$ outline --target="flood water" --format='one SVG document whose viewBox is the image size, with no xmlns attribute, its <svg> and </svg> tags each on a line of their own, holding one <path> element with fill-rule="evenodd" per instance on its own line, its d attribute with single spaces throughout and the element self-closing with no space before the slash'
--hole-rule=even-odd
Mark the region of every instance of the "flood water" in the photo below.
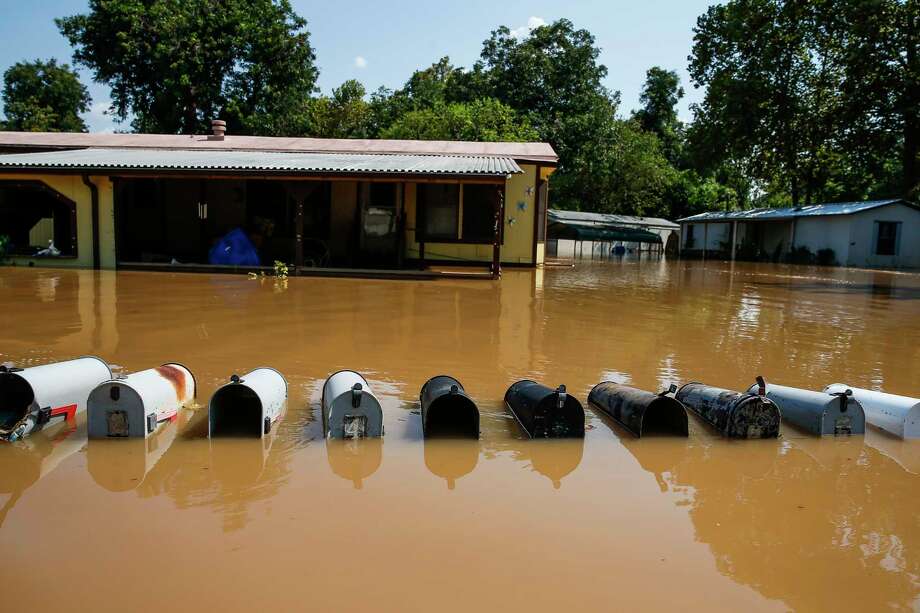
<svg viewBox="0 0 920 613">
<path fill-rule="evenodd" d="M 920 396 L 920 275 L 881 272 L 655 260 L 505 272 L 502 281 L 372 281 L 345 279 L 252 280 L 236 276 L 0 268 L 0 361 L 26 366 L 93 353 L 126 373 L 178 360 L 198 377 L 198 404 L 150 440 L 85 441 L 85 419 L 0 447 L 0 545 L 5 611 L 66 610 L 508 610 L 849 610 L 916 609 L 920 593 L 920 442 L 901 442 L 872 430 L 864 437 L 819 440 L 784 425 L 779 440 L 725 441 L 691 414 L 689 438 L 635 438 L 587 408 L 586 393 L 601 379 L 652 389 L 692 380 L 745 390 L 759 373 L 777 383 L 815 389 L 834 382 Z M 230 376 L 264 364 L 282 370 L 291 385 L 287 412 L 266 441 L 206 439 L 206 399 Z M 521 377 L 563 384 L 586 405 L 587 432 L 583 441 L 529 441 L 502 407 L 505 389 Z M 363 372 L 384 406 L 386 435 L 382 440 L 326 442 L 317 408 L 324 377 L 343 367 Z M 426 378 L 444 373 L 457 377 L 482 409 L 480 441 L 422 440 L 417 395 Z"/>
</svg>

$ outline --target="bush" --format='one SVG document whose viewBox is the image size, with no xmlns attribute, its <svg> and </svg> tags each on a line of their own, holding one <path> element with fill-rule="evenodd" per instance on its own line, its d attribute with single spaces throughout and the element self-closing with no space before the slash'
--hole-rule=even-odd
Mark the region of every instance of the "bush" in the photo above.
<svg viewBox="0 0 920 613">
<path fill-rule="evenodd" d="M 816 260 L 818 265 L 825 266 L 833 266 L 838 264 L 834 250 L 829 248 L 827 248 L 818 250 Z"/>
<path fill-rule="evenodd" d="M 787 256 L 786 259 L 787 263 L 794 264 L 814 264 L 816 260 L 815 256 L 808 247 L 803 246 L 799 246 L 793 248 Z"/>
</svg>

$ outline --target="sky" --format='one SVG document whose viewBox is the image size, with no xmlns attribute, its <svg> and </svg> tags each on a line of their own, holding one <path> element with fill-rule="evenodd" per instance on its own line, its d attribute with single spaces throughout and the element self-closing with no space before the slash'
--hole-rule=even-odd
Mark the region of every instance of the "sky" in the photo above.
<svg viewBox="0 0 920 613">
<path fill-rule="evenodd" d="M 646 70 L 655 65 L 679 72 L 686 94 L 679 106 L 679 114 L 684 121 L 691 117 L 689 105 L 700 100 L 703 92 L 693 89 L 686 70 L 696 18 L 716 0 L 573 0 L 566 2 L 535 0 L 465 0 L 461 3 L 433 0 L 348 0 L 340 2 L 291 0 L 296 12 L 307 19 L 320 73 L 318 85 L 325 94 L 347 79 L 359 79 L 370 92 L 382 85 L 394 89 L 402 86 L 415 69 L 428 67 L 446 54 L 456 66 L 470 67 L 478 58 L 483 42 L 497 26 L 506 25 L 520 36 L 526 36 L 530 27 L 565 17 L 593 34 L 601 51 L 600 62 L 608 68 L 607 88 L 621 92 L 621 115 L 637 108 Z M 71 46 L 57 31 L 53 18 L 87 11 L 87 0 L 0 0 L 0 71 L 19 61 L 53 57 L 71 63 Z M 94 83 L 87 69 L 79 69 L 83 82 L 89 86 L 94 108 L 85 117 L 91 131 L 127 130 L 130 126 L 117 124 L 107 113 L 110 91 L 104 84 Z"/>
</svg>

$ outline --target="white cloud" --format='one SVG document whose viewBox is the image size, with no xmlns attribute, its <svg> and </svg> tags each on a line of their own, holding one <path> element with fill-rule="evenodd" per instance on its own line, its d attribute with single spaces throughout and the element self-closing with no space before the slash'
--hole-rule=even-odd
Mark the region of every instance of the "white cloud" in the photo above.
<svg viewBox="0 0 920 613">
<path fill-rule="evenodd" d="M 363 69 L 367 67 L 367 60 L 362 56 L 356 56 L 354 59 L 354 65 L 356 68 Z"/>
<path fill-rule="evenodd" d="M 111 100 L 107 100 L 100 102 L 94 102 L 88 112 L 82 116 L 91 132 L 114 132 L 115 128 L 115 121 L 113 115 L 109 112 L 111 105 Z"/>
<path fill-rule="evenodd" d="M 546 21 L 541 17 L 535 16 L 530 16 L 528 19 L 526 24 L 511 30 L 511 36 L 517 39 L 526 38 L 531 32 L 533 30 L 539 27 L 546 25 Z"/>
</svg>

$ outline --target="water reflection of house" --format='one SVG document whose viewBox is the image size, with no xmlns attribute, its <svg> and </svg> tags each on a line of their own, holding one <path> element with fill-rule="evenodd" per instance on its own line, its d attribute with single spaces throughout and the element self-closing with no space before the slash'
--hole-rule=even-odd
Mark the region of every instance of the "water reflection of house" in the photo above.
<svg viewBox="0 0 920 613">
<path fill-rule="evenodd" d="M 202 136 L 119 134 L 0 133 L 0 234 L 11 237 L 13 261 L 19 264 L 53 262 L 55 266 L 195 269 L 220 265 L 210 250 L 236 228 L 258 250 L 257 265 L 248 260 L 243 267 L 271 266 L 275 260 L 296 265 L 300 272 L 349 269 L 405 270 L 429 263 L 481 265 L 496 273 L 501 264 L 535 266 L 543 263 L 548 179 L 558 160 L 549 144 L 287 138 L 224 135 L 216 126 L 214 134 Z M 37 255 L 53 241 L 56 253 Z"/>
<path fill-rule="evenodd" d="M 681 225 L 681 250 L 684 255 L 778 261 L 788 259 L 806 264 L 811 258 L 818 263 L 863 267 L 900 268 L 920 268 L 920 206 L 905 200 L 885 200 L 811 205 L 788 208 L 765 208 L 741 211 L 704 213 L 678 220 Z"/>
</svg>

